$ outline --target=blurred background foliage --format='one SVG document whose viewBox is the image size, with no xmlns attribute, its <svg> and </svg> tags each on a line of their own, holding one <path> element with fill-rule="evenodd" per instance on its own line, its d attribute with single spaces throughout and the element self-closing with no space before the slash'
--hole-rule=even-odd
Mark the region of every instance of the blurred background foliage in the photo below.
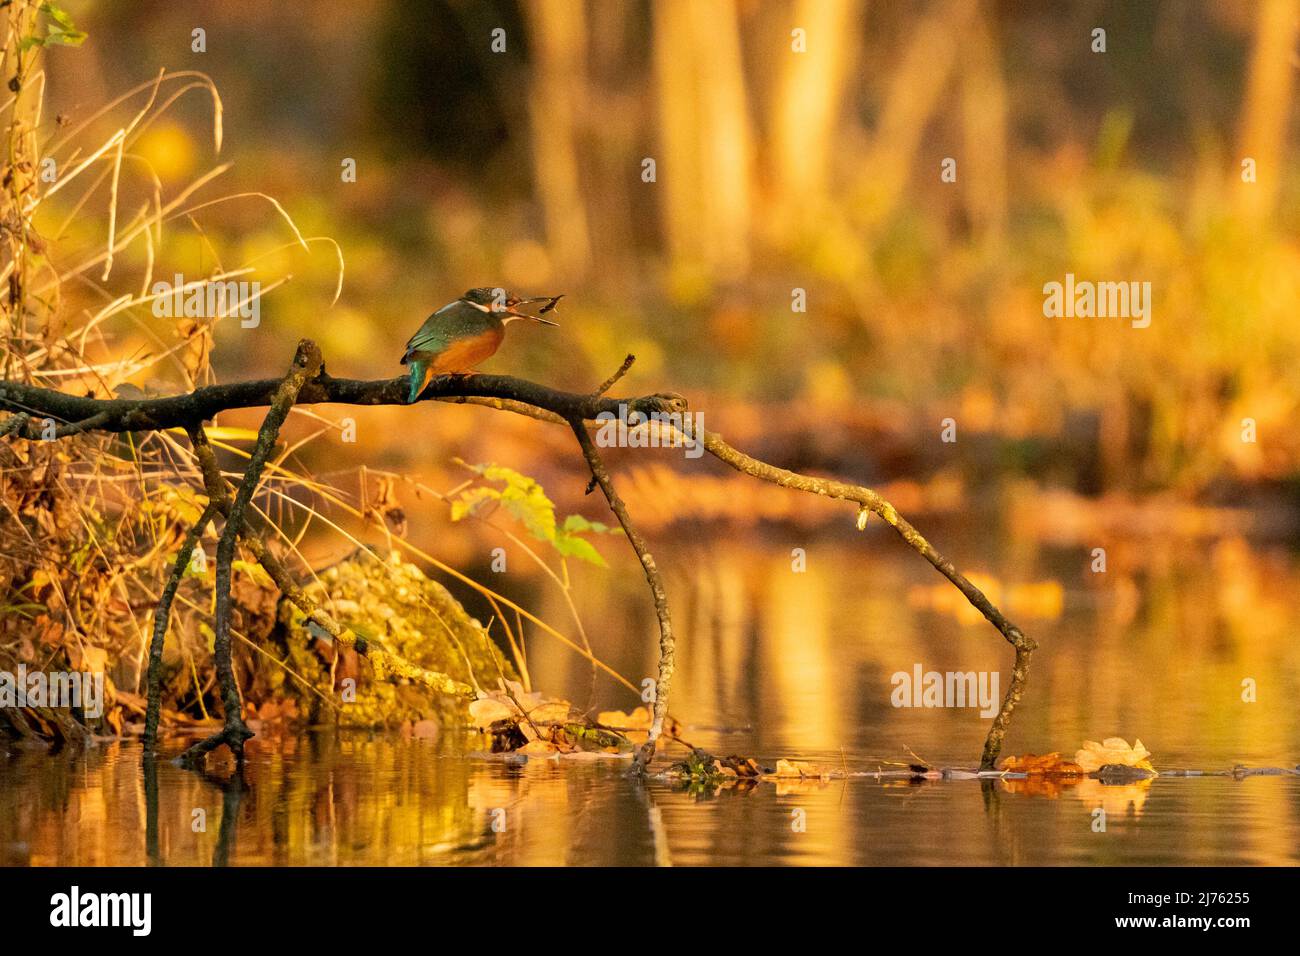
<svg viewBox="0 0 1300 956">
<path fill-rule="evenodd" d="M 712 425 L 793 467 L 837 469 L 875 480 L 956 468 L 965 479 L 1018 474 L 1085 493 L 1165 490 L 1224 502 L 1251 490 L 1293 500 L 1298 457 L 1297 188 L 1293 122 L 1298 12 L 1293 0 L 1039 4 L 1008 0 L 877 3 L 855 0 L 643 2 L 362 0 L 352 4 L 69 2 L 68 8 L 92 42 L 49 60 L 50 117 L 104 102 L 163 67 L 207 72 L 224 98 L 225 147 L 213 156 L 208 102 L 193 96 L 151 129 L 138 151 L 168 187 L 224 160 L 234 164 L 211 188 L 275 195 L 306 234 L 335 237 L 348 264 L 342 298 L 331 308 L 336 261 L 323 245 L 307 256 L 260 200 L 227 202 L 170 231 L 167 260 L 190 274 L 255 259 L 259 273 L 294 277 L 266 297 L 260 329 L 221 328 L 212 361 L 221 380 L 277 373 L 300 335 L 318 338 L 333 374 L 372 378 L 397 373 L 401 345 L 426 314 L 474 284 L 568 293 L 561 330 L 518 329 L 488 368 L 578 389 L 602 380 L 630 350 L 639 358 L 628 388 L 683 390 Z M 1069 272 L 1082 279 L 1151 281 L 1155 321 L 1145 330 L 1119 320 L 1044 318 L 1042 285 Z M 61 254 L 103 243 L 102 224 L 85 215 L 70 227 Z M 958 463 L 937 436 L 947 415 L 972 442 Z M 153 186 L 144 174 L 122 183 L 123 203 L 146 199 Z M 118 258 L 128 287 L 146 253 L 139 243 Z M 138 327 L 117 327 L 111 348 L 147 347 Z M 422 449 L 393 444 L 384 460 L 407 467 Z M 1244 417 L 1258 421 L 1259 443 L 1241 442 Z M 957 159 L 957 183 L 940 182 L 943 158 Z M 792 289 L 807 290 L 807 313 L 791 311 Z M 1243 157 L 1257 162 L 1258 182 L 1242 183 Z M 193 28 L 206 30 L 207 52 L 191 52 Z M 1092 52 L 1093 28 L 1106 29 L 1106 53 Z M 343 159 L 356 159 L 356 183 L 341 181 Z M 656 182 L 641 180 L 643 158 L 656 160 Z M 805 30 L 806 53 L 792 51 L 792 29 Z M 388 433 L 398 420 L 376 411 L 375 428 Z M 506 51 L 491 51 L 493 29 L 505 29 Z M 167 321 L 136 315 L 165 339 Z"/>
</svg>

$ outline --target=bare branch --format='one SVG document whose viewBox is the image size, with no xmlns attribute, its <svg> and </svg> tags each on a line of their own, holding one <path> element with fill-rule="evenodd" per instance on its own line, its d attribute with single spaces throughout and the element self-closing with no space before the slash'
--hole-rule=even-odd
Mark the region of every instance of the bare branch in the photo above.
<svg viewBox="0 0 1300 956">
<path fill-rule="evenodd" d="M 178 552 L 172 571 L 164 585 L 155 614 L 147 675 L 147 709 L 143 744 L 146 755 L 151 755 L 156 751 L 157 731 L 161 709 L 161 695 L 162 661 L 165 638 L 170 618 L 170 610 L 180 583 L 191 560 L 194 550 L 217 510 L 216 504 L 209 502 L 198 520 L 187 534 Z"/>
<path fill-rule="evenodd" d="M 1022 696 L 1027 678 L 1029 658 L 1037 644 L 1007 619 L 995 605 L 945 557 L 940 553 L 883 497 L 869 488 L 838 481 L 808 476 L 774 466 L 745 454 L 726 443 L 718 434 L 705 431 L 704 446 L 712 455 L 742 473 L 789 488 L 855 503 L 880 517 L 958 589 L 1004 637 L 1015 649 L 1015 661 L 1011 683 L 987 736 L 980 769 L 992 769 L 997 760 L 1012 711 Z"/>
<path fill-rule="evenodd" d="M 641 563 L 652 595 L 660 630 L 660 650 L 652 722 L 646 744 L 639 751 L 636 758 L 636 767 L 642 770 L 654 755 L 658 738 L 661 734 L 667 713 L 670 686 L 675 666 L 675 643 L 666 592 L 655 561 L 646 542 L 632 522 L 625 504 L 615 489 L 608 472 L 583 422 L 575 418 L 570 424 L 590 468 L 594 480 L 598 483 Z"/>
<path fill-rule="evenodd" d="M 57 438 L 87 430 L 115 432 L 154 430 L 185 426 L 210 419 L 228 409 L 270 406 L 281 381 L 275 379 L 205 386 L 183 395 L 136 399 L 105 399 L 72 395 L 11 380 L 0 380 L 0 410 L 29 414 L 32 419 L 49 418 L 61 424 Z M 518 378 L 474 373 L 466 375 L 442 375 L 433 377 L 418 401 L 486 399 L 521 403 L 547 410 L 565 420 L 592 420 L 604 411 L 617 416 L 620 404 L 641 414 L 683 412 L 688 405 L 682 396 L 670 393 L 620 399 L 561 391 Z M 367 406 L 407 404 L 408 378 L 368 381 L 334 378 L 323 372 L 303 385 L 295 405 L 328 403 Z M 23 421 L 24 437 L 36 439 L 44 437 L 31 421 Z M 0 428 L 11 427 L 8 419 Z"/>
<path fill-rule="evenodd" d="M 620 367 L 593 392 L 594 397 L 603 395 L 627 373 L 631 368 L 635 361 L 635 356 L 629 353 L 625 358 Z"/>
<path fill-rule="evenodd" d="M 223 702 L 225 725 L 220 733 L 192 747 L 183 757 L 188 761 L 199 758 L 222 743 L 226 744 L 238 759 L 242 759 L 244 741 L 253 735 L 242 720 L 242 699 L 233 671 L 230 644 L 231 591 L 232 567 L 238 536 L 244 525 L 244 515 L 258 485 L 267 460 L 273 451 L 280 430 L 304 384 L 318 372 L 322 361 L 319 347 L 309 340 L 301 340 L 290 369 L 274 393 L 270 408 L 260 428 L 244 477 L 226 514 L 226 522 L 219 540 L 216 555 L 216 603 L 214 655 Z"/>
</svg>

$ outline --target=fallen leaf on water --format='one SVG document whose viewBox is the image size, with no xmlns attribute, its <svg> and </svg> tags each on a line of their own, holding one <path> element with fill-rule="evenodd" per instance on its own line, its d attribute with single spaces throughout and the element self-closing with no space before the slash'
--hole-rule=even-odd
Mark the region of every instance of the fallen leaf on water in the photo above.
<svg viewBox="0 0 1300 956">
<path fill-rule="evenodd" d="M 771 775 L 778 778 L 821 778 L 829 776 L 829 772 L 825 769 L 806 762 L 778 759 L 775 770 Z"/>
<path fill-rule="evenodd" d="M 1043 755 L 1028 754 L 1020 756 L 1012 756 L 1004 759 L 1000 769 L 1034 775 L 1073 776 L 1087 773 L 1077 762 L 1063 760 L 1057 751 Z"/>
<path fill-rule="evenodd" d="M 749 777 L 757 777 L 762 775 L 763 770 L 753 759 L 734 755 L 715 758 L 715 764 L 718 772 L 728 776 Z"/>
<path fill-rule="evenodd" d="M 483 697 L 470 703 L 468 709 L 471 719 L 476 727 L 481 730 L 486 730 L 496 721 L 517 717 L 517 709 L 505 701 L 495 697 Z"/>
<path fill-rule="evenodd" d="M 526 693 L 518 683 L 507 681 L 504 689 L 487 692 L 469 705 L 468 712 L 474 726 L 481 730 L 487 730 L 499 721 L 507 719 L 520 724 L 528 735 L 533 724 L 561 723 L 568 718 L 571 708 L 570 701 L 546 698 L 540 692 Z"/>
<path fill-rule="evenodd" d="M 1075 755 L 1075 761 L 1085 773 L 1092 773 L 1106 765 L 1116 765 L 1133 767 L 1153 772 L 1156 771 L 1147 758 L 1151 755 L 1137 738 L 1132 748 L 1123 738 L 1111 737 L 1100 743 L 1086 739 L 1083 746 Z"/>
</svg>

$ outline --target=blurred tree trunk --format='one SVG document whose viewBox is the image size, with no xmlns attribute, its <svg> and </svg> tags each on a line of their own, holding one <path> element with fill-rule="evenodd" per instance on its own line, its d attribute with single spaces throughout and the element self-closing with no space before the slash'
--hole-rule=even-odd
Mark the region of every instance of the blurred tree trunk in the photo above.
<svg viewBox="0 0 1300 956">
<path fill-rule="evenodd" d="M 748 268 L 752 222 L 751 208 L 753 143 L 744 80 L 735 0 L 668 0 L 653 5 L 653 47 L 658 101 L 660 144 L 655 156 L 657 181 L 652 188 L 662 189 L 662 212 L 670 257 L 676 265 L 700 265 L 713 275 L 742 273 Z"/>
<path fill-rule="evenodd" d="M 940 97 L 955 67 L 960 42 L 966 38 L 978 9 L 976 0 L 947 0 L 931 8 L 918 22 L 900 63 L 890 79 L 879 122 L 872 136 L 872 143 L 862 165 L 864 180 L 861 197 L 865 204 L 868 227 L 879 228 L 887 222 L 899 204 L 913 168 L 926 126 L 939 106 Z M 940 157 L 936 157 L 925 173 L 938 182 Z"/>
<path fill-rule="evenodd" d="M 586 276 L 591 260 L 591 245 L 578 165 L 578 115 L 583 111 L 587 90 L 587 68 L 585 50 L 586 23 L 583 3 L 566 0 L 536 0 L 524 5 L 529 22 L 534 68 L 530 89 L 530 118 L 532 129 L 532 154 L 537 193 L 543 206 L 549 254 L 558 275 L 575 281 Z"/>
<path fill-rule="evenodd" d="M 1006 222 L 1007 187 L 1007 92 L 1001 69 L 999 50 L 985 13 L 975 15 L 965 39 L 961 78 L 963 143 L 958 180 L 962 185 L 964 198 L 976 239 L 987 252 L 996 254 L 1003 242 Z"/>
<path fill-rule="evenodd" d="M 697 227 L 689 221 L 696 207 L 697 184 L 701 176 L 701 164 L 694 148 L 696 132 L 702 124 L 695 96 L 695 81 L 690 68 L 690 28 L 684 7 L 678 4 L 662 3 L 653 5 L 653 49 L 660 139 L 655 154 L 655 184 L 650 187 L 661 195 L 659 206 L 670 257 L 675 260 L 697 257 L 700 245 Z"/>
<path fill-rule="evenodd" d="M 593 281 L 603 284 L 611 296 L 627 295 L 629 278 L 636 276 L 644 264 L 639 253 L 640 238 L 648 232 L 638 213 L 637 203 L 644 195 L 639 173 L 644 143 L 654 136 L 643 121 L 652 92 L 640 56 L 648 56 L 640 24 L 635 21 L 640 12 L 630 3 L 601 4 L 599 16 L 591 18 L 588 54 L 589 85 L 584 108 L 588 120 L 584 130 L 584 175 L 587 186 L 587 206 L 593 222 Z M 606 356 L 600 364 L 616 364 L 619 358 Z"/>
<path fill-rule="evenodd" d="M 1300 4 L 1295 0 L 1262 0 L 1257 9 L 1256 27 L 1238 144 L 1238 162 L 1249 156 L 1256 161 L 1257 183 L 1242 183 L 1240 164 L 1235 172 L 1238 211 L 1245 219 L 1256 220 L 1270 217 L 1276 204 L 1291 104 L 1297 39 L 1300 35 Z"/>
<path fill-rule="evenodd" d="M 830 178 L 846 97 L 860 49 L 864 0 L 796 0 L 789 23 L 806 31 L 807 52 L 793 53 L 787 32 L 784 48 L 777 53 L 782 65 L 773 97 L 772 122 L 769 147 L 772 220 L 767 231 L 774 235 L 817 221 L 830 199 Z"/>
</svg>

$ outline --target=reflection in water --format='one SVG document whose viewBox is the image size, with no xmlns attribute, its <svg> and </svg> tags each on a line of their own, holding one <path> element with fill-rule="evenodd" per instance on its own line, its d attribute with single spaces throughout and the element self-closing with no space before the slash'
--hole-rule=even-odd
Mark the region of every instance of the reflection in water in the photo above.
<svg viewBox="0 0 1300 956">
<path fill-rule="evenodd" d="M 1003 609 L 1039 642 L 1027 691 L 1007 740 L 1008 753 L 1074 752 L 1087 739 L 1142 738 L 1158 767 L 1226 768 L 1235 763 L 1294 767 L 1300 754 L 1300 644 L 1293 639 L 1300 627 L 1300 563 L 1285 549 L 1251 550 L 1242 540 L 1107 542 L 1107 572 L 1092 573 L 1090 548 L 1049 548 L 1021 538 L 1010 546 L 941 527 L 930 532 L 961 568 L 1002 583 Z M 867 533 L 829 540 L 797 531 L 756 541 L 702 533 L 695 540 L 655 543 L 681 633 L 672 709 L 688 726 L 751 728 L 759 755 L 768 760 L 819 750 L 897 760 L 908 746 L 934 764 L 961 766 L 978 758 L 989 722 L 970 709 L 895 709 L 890 703 L 891 675 L 922 665 L 926 671 L 1000 671 L 1002 689 L 1009 683 L 1010 649 L 990 626 L 908 600 L 908 596 L 943 580 L 885 529 L 873 524 Z M 636 682 L 654 673 L 656 636 L 643 584 L 621 552 L 610 554 L 614 572 L 578 578 L 578 598 L 595 651 Z M 540 638 L 530 648 L 530 663 L 556 694 L 581 686 L 582 662 L 553 642 Z M 532 601 L 548 620 L 561 620 L 560 599 L 543 589 Z M 807 572 L 792 572 L 790 553 L 795 546 L 807 550 Z M 612 687 L 602 703 L 623 708 L 637 702 Z M 1242 699 L 1246 679 L 1258 689 L 1254 703 Z"/>
<path fill-rule="evenodd" d="M 927 864 L 1296 864 L 1300 842 L 1300 779 L 1293 776 L 1168 778 L 1110 787 L 1090 779 L 1054 787 L 1035 780 L 916 782 L 863 778 L 747 784 L 721 788 L 687 787 L 655 780 L 639 785 L 615 766 L 534 761 L 522 767 L 462 755 L 465 741 L 430 742 L 329 734 L 251 744 L 245 781 L 185 771 L 166 762 L 156 766 L 157 804 L 135 746 L 113 744 L 82 755 L 24 753 L 8 757 L 0 800 L 0 863 L 7 865 L 480 865 Z M 1106 832 L 1093 832 L 1093 810 L 1106 809 Z M 196 810 L 204 810 L 209 825 L 195 828 Z"/>
<path fill-rule="evenodd" d="M 620 764 L 502 763 L 465 755 L 483 743 L 450 731 L 434 741 L 355 733 L 266 733 L 251 742 L 243 780 L 217 760 L 206 777 L 163 762 L 143 774 L 138 747 L 114 743 L 82 753 L 19 750 L 0 756 L 0 863 L 12 865 L 834 864 L 1294 864 L 1300 861 L 1300 777 L 1169 778 L 1111 787 L 1089 779 L 1056 786 L 1040 781 L 787 780 L 716 789 L 631 781 Z M 845 541 L 764 539 L 707 546 L 684 542 L 657 547 L 682 631 L 674 709 L 692 741 L 716 752 L 754 755 L 767 765 L 784 756 L 851 771 L 872 770 L 913 750 L 936 765 L 970 766 L 977 758 L 988 723 L 969 709 L 893 709 L 890 676 L 917 664 L 940 671 L 1006 668 L 1009 654 L 992 629 L 901 598 L 935 574 L 890 539 L 870 532 Z M 1158 768 L 1224 769 L 1236 763 L 1295 766 L 1300 740 L 1293 702 L 1300 687 L 1296 563 L 1289 554 L 1256 552 L 1232 541 L 1167 549 L 1112 547 L 1106 575 L 1089 574 L 1086 551 L 1017 551 L 981 569 L 1007 584 L 1059 580 L 1064 597 L 1058 614 L 1015 614 L 1042 644 L 1007 746 L 1014 752 L 1072 751 L 1088 738 L 1141 736 Z M 597 652 L 636 682 L 653 671 L 654 620 L 635 572 L 611 554 L 613 568 L 577 579 L 578 601 Z M 538 636 L 529 648 L 534 682 L 549 693 L 585 695 L 590 671 L 564 649 Z M 959 564 L 976 568 L 987 543 L 945 537 Z M 549 621 L 565 619 L 559 597 L 540 591 L 532 601 Z M 602 706 L 628 707 L 640 701 L 604 686 Z M 807 572 L 791 571 L 792 547 L 807 549 Z M 1242 682 L 1249 677 L 1258 689 L 1256 703 L 1242 701 Z M 1093 832 L 1093 810 L 1106 809 L 1107 831 Z"/>
</svg>

